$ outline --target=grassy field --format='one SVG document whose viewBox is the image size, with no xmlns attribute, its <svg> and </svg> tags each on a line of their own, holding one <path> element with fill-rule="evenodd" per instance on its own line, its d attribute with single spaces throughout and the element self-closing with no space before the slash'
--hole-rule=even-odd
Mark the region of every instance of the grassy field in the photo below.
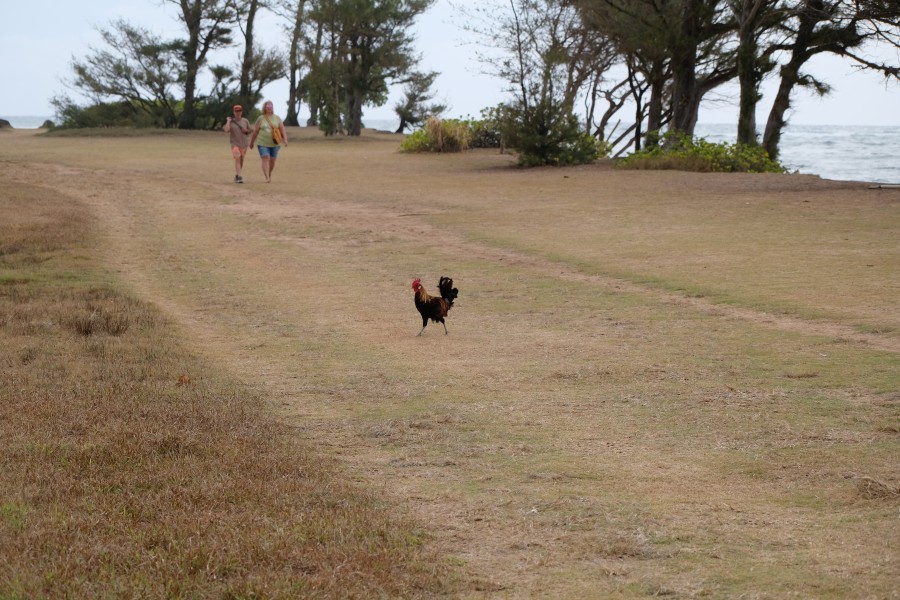
<svg viewBox="0 0 900 600">
<path fill-rule="evenodd" d="M 0 150 L 0 368 L 7 383 L 0 391 L 0 597 L 228 597 L 693 598 L 900 598 L 900 243 L 900 192 L 800 175 L 732 175 L 615 171 L 607 163 L 569 169 L 517 170 L 509 156 L 480 151 L 454 156 L 400 155 L 397 136 L 369 132 L 360 139 L 323 139 L 314 131 L 294 130 L 268 186 L 252 153 L 241 186 L 233 185 L 225 137 L 210 133 L 78 138 L 3 132 Z M 461 294 L 444 330 L 431 324 L 421 338 L 409 282 L 419 276 L 432 292 L 440 275 L 452 275 Z"/>
<path fill-rule="evenodd" d="M 85 204 L 52 190 L 7 181 L 0 183 L 0 329 L 2 333 L 0 407 L 0 491 L 0 598 L 175 598 L 418 597 L 446 590 L 449 574 L 422 547 L 423 529 L 395 515 L 381 498 L 348 481 L 334 461 L 316 452 L 265 411 L 263 398 L 231 374 L 203 360 L 178 334 L 176 325 L 158 309 L 123 290 L 122 281 L 97 260 L 98 224 Z M 186 373 L 207 373 L 197 380 Z"/>
</svg>

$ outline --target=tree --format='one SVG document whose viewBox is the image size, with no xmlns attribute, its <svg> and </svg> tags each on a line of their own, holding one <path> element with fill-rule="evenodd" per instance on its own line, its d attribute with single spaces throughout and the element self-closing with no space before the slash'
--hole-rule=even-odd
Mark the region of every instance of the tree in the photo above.
<svg viewBox="0 0 900 600">
<path fill-rule="evenodd" d="M 254 105 L 258 99 L 251 97 L 251 72 L 256 61 L 257 53 L 254 43 L 254 30 L 257 13 L 260 7 L 260 0 L 235 0 L 234 4 L 235 14 L 235 22 L 244 37 L 244 48 L 240 69 L 238 93 L 238 98 L 241 104 L 248 105 Z"/>
<path fill-rule="evenodd" d="M 791 94 L 797 86 L 810 87 L 822 95 L 830 90 L 828 85 L 802 72 L 802 67 L 816 54 L 830 52 L 849 58 L 864 68 L 879 71 L 887 77 L 900 80 L 900 68 L 896 65 L 869 61 L 857 51 L 865 46 L 867 42 L 887 44 L 900 48 L 900 12 L 896 0 L 797 0 L 781 28 L 788 37 L 788 41 L 774 48 L 788 53 L 788 60 L 780 69 L 779 86 L 768 117 L 763 139 L 763 146 L 772 158 L 777 158 L 781 134 L 787 123 L 786 115 L 791 105 Z"/>
<path fill-rule="evenodd" d="M 412 73 L 404 89 L 404 98 L 394 106 L 394 110 L 400 120 L 396 133 L 403 133 L 406 128 L 420 125 L 430 116 L 438 116 L 448 108 L 442 104 L 426 104 L 435 97 L 430 88 L 438 75 L 437 71 L 427 73 Z"/>
<path fill-rule="evenodd" d="M 478 55 L 488 72 L 509 84 L 508 91 L 526 106 L 542 94 L 554 94 L 565 111 L 574 112 L 576 103 L 590 82 L 600 80 L 614 61 L 615 53 L 605 38 L 595 30 L 585 26 L 574 6 L 568 0 L 507 0 L 503 2 L 487 2 L 471 11 L 461 11 L 468 22 L 465 28 L 480 38 L 484 47 L 491 50 Z"/>
<path fill-rule="evenodd" d="M 483 5 L 468 15 L 469 30 L 481 37 L 485 45 L 496 52 L 481 54 L 482 61 L 492 73 L 508 83 L 512 100 L 501 109 L 501 125 L 507 145 L 519 151 L 519 164 L 570 164 L 574 162 L 589 162 L 597 157 L 598 146 L 581 125 L 575 114 L 575 105 L 591 81 L 598 86 L 604 72 L 611 62 L 609 48 L 595 32 L 583 26 L 576 9 L 564 0 L 508 0 L 505 7 L 495 3 Z"/>
<path fill-rule="evenodd" d="M 235 95 L 238 103 L 247 106 L 254 106 L 259 102 L 262 88 L 269 83 L 278 80 L 285 75 L 283 56 L 276 50 L 261 51 L 256 45 L 254 35 L 255 23 L 259 10 L 267 5 L 259 0 L 231 0 L 234 13 L 234 22 L 244 38 L 243 50 L 238 77 L 231 79 L 236 79 L 238 86 Z"/>
<path fill-rule="evenodd" d="M 405 76 L 417 62 L 412 50 L 413 39 L 408 32 L 416 17 L 432 4 L 433 0 L 351 0 L 346 3 L 350 11 L 342 11 L 341 38 L 344 55 L 344 80 L 346 88 L 348 127 L 349 135 L 359 135 L 362 124 L 363 107 L 367 104 L 382 105 L 386 100 L 388 82 Z"/>
<path fill-rule="evenodd" d="M 756 114 L 757 107 L 761 99 L 760 86 L 764 78 L 775 66 L 769 49 L 761 47 L 764 39 L 772 34 L 774 29 L 784 17 L 784 8 L 782 0 L 726 0 L 734 22 L 737 37 L 736 60 L 736 69 L 740 92 L 736 142 L 745 145 L 758 145 Z"/>
<path fill-rule="evenodd" d="M 290 41 L 287 59 L 287 73 L 289 82 L 287 108 L 287 112 L 284 121 L 286 125 L 297 126 L 299 122 L 298 114 L 302 93 L 302 81 L 301 72 L 306 63 L 304 59 L 304 34 L 306 22 L 306 12 L 307 0 L 281 0 L 275 7 L 275 11 L 288 22 L 288 32 Z"/>
<path fill-rule="evenodd" d="M 188 36 L 182 43 L 182 57 L 184 72 L 183 97 L 183 109 L 179 118 L 179 127 L 190 129 L 196 126 L 197 81 L 202 68 L 206 63 L 209 52 L 214 49 L 226 47 L 232 43 L 230 30 L 226 25 L 231 15 L 225 0 L 165 0 L 179 7 L 179 18 L 186 28 Z"/>
<path fill-rule="evenodd" d="M 309 71 L 304 81 L 311 113 L 309 124 L 319 126 L 328 136 L 343 131 L 345 120 L 343 106 L 344 86 L 341 74 L 343 58 L 340 21 L 341 7 L 340 0 L 314 0 L 309 14 L 311 26 L 314 30 L 313 43 L 308 37 L 306 54 L 309 66 Z"/>
<path fill-rule="evenodd" d="M 793 90 L 799 86 L 812 88 L 819 93 L 828 93 L 828 84 L 803 73 L 802 68 L 815 55 L 822 52 L 835 53 L 856 62 L 861 68 L 877 70 L 889 78 L 898 78 L 898 66 L 873 62 L 857 51 L 872 42 L 900 48 L 900 3 L 896 0 L 672 0 L 666 3 L 655 0 L 573 0 L 589 23 L 611 37 L 627 59 L 630 68 L 644 76 L 654 90 L 650 99 L 663 97 L 658 91 L 666 88 L 667 106 L 661 114 L 669 114 L 669 127 L 692 137 L 700 104 L 706 93 L 737 76 L 740 87 L 740 96 L 737 142 L 747 145 L 757 144 L 756 111 L 761 98 L 759 84 L 781 63 L 779 73 L 780 84 L 772 104 L 763 138 L 763 147 L 775 158 Z M 651 108 L 648 113 L 650 131 L 654 130 L 657 109 Z M 653 65 L 652 72 L 642 65 Z"/>
<path fill-rule="evenodd" d="M 326 57 L 326 24 L 323 19 L 310 17 L 314 28 L 311 36 L 307 37 L 302 52 L 303 60 L 307 67 L 307 75 L 302 78 L 298 95 L 305 97 L 310 110 L 310 116 L 307 122 L 307 126 L 319 126 L 319 117 L 325 106 L 328 98 L 330 89 L 336 89 L 338 85 L 335 65 L 338 60 L 336 49 L 337 45 L 333 27 L 328 27 L 328 48 L 332 49 Z"/>
<path fill-rule="evenodd" d="M 72 61 L 71 65 L 74 73 L 73 85 L 81 90 L 98 105 L 111 98 L 119 100 L 149 116 L 151 123 L 166 127 L 174 126 L 178 121 L 178 101 L 176 93 L 183 78 L 183 68 L 180 60 L 181 44 L 177 42 L 166 42 L 146 30 L 133 26 L 121 19 L 112 23 L 109 28 L 98 30 L 107 47 L 103 49 L 92 48 L 86 59 Z M 70 112 L 74 104 L 64 98 L 60 104 L 66 106 Z"/>
<path fill-rule="evenodd" d="M 721 22 L 721 2 L 717 0 L 681 0 L 672 4 L 677 6 L 678 12 L 674 26 L 668 32 L 672 74 L 672 113 L 671 128 L 692 137 L 696 126 L 701 100 L 707 92 L 732 78 L 735 72 L 730 56 L 721 51 L 720 41 L 726 25 Z M 701 69 L 704 64 L 708 66 L 705 73 Z"/>
<path fill-rule="evenodd" d="M 311 111 L 314 101 L 321 118 L 320 126 L 328 133 L 333 133 L 345 125 L 348 135 L 359 135 L 361 131 L 363 107 L 369 105 L 379 106 L 387 102 L 388 84 L 405 80 L 418 62 L 418 57 L 414 54 L 409 30 L 418 16 L 432 4 L 434 0 L 315 0 L 309 12 L 310 31 L 315 32 L 315 54 L 309 65 L 309 88 Z M 310 46 L 313 37 L 309 35 Z"/>
<path fill-rule="evenodd" d="M 665 8 L 665 4 L 649 3 L 645 0 L 623 1 L 587 0 L 573 0 L 586 27 L 597 32 L 610 44 L 626 68 L 626 77 L 620 82 L 626 85 L 631 98 L 635 104 L 634 125 L 624 132 L 613 144 L 617 144 L 633 130 L 634 150 L 639 151 L 642 147 L 642 138 L 646 135 L 650 144 L 654 145 L 663 126 L 667 124 L 671 117 L 671 58 L 664 32 L 667 28 L 666 21 L 675 18 Z M 624 98 L 610 99 L 611 109 L 623 102 Z M 607 121 L 615 114 L 607 111 L 602 120 Z M 644 96 L 649 91 L 649 99 L 645 101 Z M 645 118 L 648 124 L 643 127 Z"/>
</svg>

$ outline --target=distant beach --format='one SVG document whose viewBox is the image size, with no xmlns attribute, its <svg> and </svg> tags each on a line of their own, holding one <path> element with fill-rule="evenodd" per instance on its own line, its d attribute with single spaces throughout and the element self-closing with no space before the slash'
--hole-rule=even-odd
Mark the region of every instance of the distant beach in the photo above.
<svg viewBox="0 0 900 600">
<path fill-rule="evenodd" d="M 780 162 L 791 171 L 817 175 L 827 179 L 884 183 L 900 183 L 900 126 L 789 125 L 783 133 Z M 734 124 L 699 124 L 695 134 L 710 141 L 733 143 L 736 137 Z M 45 121 L 53 118 L 46 116 L 0 116 L 17 129 L 31 129 L 40 127 Z M 391 119 L 363 119 L 367 127 L 393 132 L 397 129 L 398 121 Z"/>
</svg>

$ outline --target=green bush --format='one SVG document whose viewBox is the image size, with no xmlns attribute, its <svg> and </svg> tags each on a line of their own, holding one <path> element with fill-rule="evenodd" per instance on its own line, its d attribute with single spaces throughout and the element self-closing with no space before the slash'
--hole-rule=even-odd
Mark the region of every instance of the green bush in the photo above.
<svg viewBox="0 0 900 600">
<path fill-rule="evenodd" d="M 401 143 L 400 147 L 402 152 L 429 152 L 433 151 L 431 142 L 426 131 L 423 129 L 418 129 L 407 135 Z"/>
<path fill-rule="evenodd" d="M 609 152 L 606 144 L 583 131 L 576 117 L 562 108 L 558 103 L 551 101 L 544 101 L 530 107 L 516 106 L 500 107 L 501 130 L 507 146 L 517 151 L 520 166 L 528 167 L 545 165 L 562 166 L 590 163 Z"/>
<path fill-rule="evenodd" d="M 501 135 L 499 122 L 497 118 L 497 109 L 484 109 L 480 120 L 470 118 L 462 120 L 431 118 L 425 122 L 422 128 L 414 131 L 405 138 L 401 145 L 401 150 L 405 152 L 455 152 L 472 148 L 501 148 Z"/>
<path fill-rule="evenodd" d="M 173 101 L 169 104 L 128 102 L 99 102 L 85 106 L 80 106 L 66 96 L 52 98 L 51 102 L 60 120 L 53 128 L 57 130 L 106 128 L 174 128 L 179 126 L 179 119 L 184 110 L 183 103 Z M 215 130 L 221 128 L 234 103 L 238 101 L 234 96 L 219 96 L 204 97 L 195 102 L 192 129 Z M 245 116 L 249 119 L 254 118 L 255 110 L 251 105 L 245 111 Z"/>
<path fill-rule="evenodd" d="M 470 133 L 470 147 L 475 148 L 500 148 L 503 146 L 502 139 L 500 117 L 500 108 L 496 107 L 481 110 L 481 119 L 469 119 L 466 121 L 469 127 Z"/>
<path fill-rule="evenodd" d="M 609 147 L 583 131 L 573 115 L 557 115 L 554 119 L 545 111 L 516 112 L 503 105 L 483 110 L 480 119 L 468 119 L 464 120 L 429 118 L 422 128 L 411 133 L 401 142 L 401 152 L 458 152 L 473 148 L 500 148 L 505 146 L 518 150 L 520 166 L 554 165 L 559 166 L 590 163 L 602 155 L 608 155 Z"/>
<path fill-rule="evenodd" d="M 712 143 L 702 138 L 692 139 L 679 132 L 667 132 L 662 138 L 659 145 L 630 155 L 617 161 L 617 166 L 624 169 L 663 170 L 679 170 L 699 172 L 717 172 L 782 173 L 786 171 L 778 162 L 771 159 L 762 147 L 738 144 Z"/>
<path fill-rule="evenodd" d="M 62 129 L 132 127 L 145 128 L 166 126 L 163 121 L 135 108 L 132 104 L 126 102 L 98 103 L 83 107 L 77 105 L 67 98 L 59 98 L 52 101 L 60 120 L 59 124 L 55 128 Z"/>
<path fill-rule="evenodd" d="M 458 152 L 467 150 L 470 146 L 470 127 L 467 121 L 452 119 L 441 119 L 437 117 L 429 117 L 422 128 L 407 136 L 401 144 L 401 151 L 408 152 Z"/>
</svg>

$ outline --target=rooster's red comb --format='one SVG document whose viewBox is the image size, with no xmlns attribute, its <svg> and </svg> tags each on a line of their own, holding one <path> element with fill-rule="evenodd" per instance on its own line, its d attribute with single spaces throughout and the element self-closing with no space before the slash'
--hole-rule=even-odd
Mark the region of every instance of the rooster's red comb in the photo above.
<svg viewBox="0 0 900 600">
<path fill-rule="evenodd" d="M 421 284 L 421 279 L 417 278 L 413 280 L 412 285 L 412 289 L 416 291 Z"/>
</svg>

